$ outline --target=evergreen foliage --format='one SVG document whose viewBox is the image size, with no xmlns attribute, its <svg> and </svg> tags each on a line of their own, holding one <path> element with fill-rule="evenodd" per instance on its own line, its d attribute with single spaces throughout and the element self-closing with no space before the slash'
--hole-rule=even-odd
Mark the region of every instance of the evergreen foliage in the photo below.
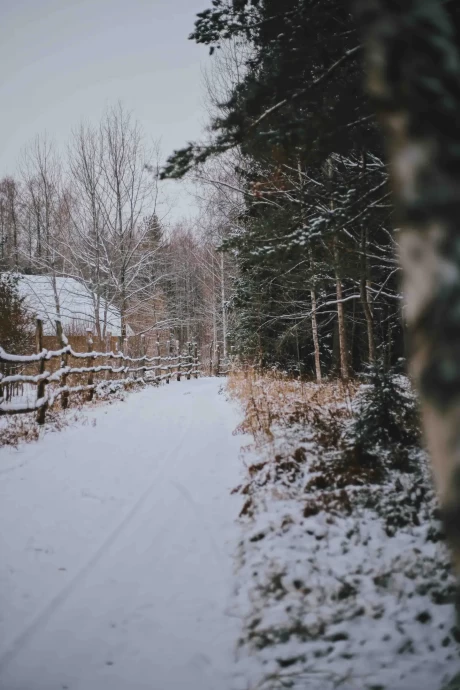
<svg viewBox="0 0 460 690">
<path fill-rule="evenodd" d="M 217 51 L 229 40 L 245 46 L 243 74 L 210 122 L 210 140 L 205 144 L 191 144 L 169 158 L 162 177 L 180 177 L 212 157 L 237 146 L 241 160 L 234 172 L 244 196 L 244 211 L 235 221 L 222 249 L 232 252 L 239 270 L 232 304 L 234 326 L 230 336 L 235 351 L 247 359 L 312 376 L 318 369 L 318 358 L 324 376 L 344 373 L 344 361 L 350 373 L 381 356 L 389 367 L 404 353 L 397 268 L 391 231 L 392 215 L 387 171 L 382 159 L 380 140 L 364 90 L 359 38 L 356 23 L 345 5 L 337 0 L 213 0 L 212 7 L 199 14 L 190 38 Z"/>
<path fill-rule="evenodd" d="M 260 157 L 270 150 L 276 156 L 287 157 L 295 149 L 308 153 L 309 164 L 321 162 L 331 150 L 343 153 L 353 147 L 367 145 L 369 140 L 375 139 L 375 129 L 370 116 L 370 109 L 363 95 L 357 28 L 346 6 L 337 0 L 255 0 L 239 2 L 228 0 L 213 0 L 212 8 L 199 13 L 191 39 L 210 46 L 212 52 L 230 38 L 251 44 L 252 50 L 246 64 L 246 75 L 234 90 L 228 103 L 222 104 L 222 114 L 214 119 L 210 126 L 215 136 L 207 147 L 191 144 L 170 158 L 164 172 L 167 177 L 180 177 L 195 164 L 203 162 L 209 156 L 241 144 L 244 152 Z"/>
<path fill-rule="evenodd" d="M 24 300 L 19 296 L 17 285 L 17 278 L 14 274 L 8 273 L 0 274 L 0 341 L 1 345 L 7 352 L 15 354 L 23 354 L 29 350 L 32 343 L 33 321 L 23 304 Z"/>
<path fill-rule="evenodd" d="M 351 432 L 351 436 L 358 455 L 363 459 L 375 458 L 380 460 L 386 452 L 391 451 L 392 458 L 400 460 L 403 453 L 418 443 L 420 437 L 418 404 L 415 395 L 410 386 L 409 380 L 396 369 L 386 370 L 381 360 L 373 365 L 368 366 L 362 376 L 367 384 L 358 396 L 355 409 L 355 419 Z"/>
</svg>

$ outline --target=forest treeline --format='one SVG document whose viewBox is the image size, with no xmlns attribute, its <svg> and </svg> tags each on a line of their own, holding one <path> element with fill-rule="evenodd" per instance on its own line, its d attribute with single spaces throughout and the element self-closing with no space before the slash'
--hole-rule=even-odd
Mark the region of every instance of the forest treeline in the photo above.
<svg viewBox="0 0 460 690">
<path fill-rule="evenodd" d="M 19 274 L 48 276 L 51 284 L 55 286 L 55 314 L 60 314 L 60 296 L 56 278 L 74 278 L 92 294 L 95 334 L 100 339 L 105 339 L 111 326 L 108 314 L 114 306 L 121 317 L 117 329 L 123 335 L 146 335 L 163 340 L 174 338 L 181 346 L 192 340 L 204 345 L 221 340 L 225 327 L 226 291 L 232 277 L 227 258 L 217 252 L 222 221 L 213 210 L 212 198 L 208 198 L 206 213 L 193 220 L 170 221 L 171 204 L 161 193 L 158 176 L 159 156 L 158 145 L 148 146 L 143 132 L 133 115 L 120 103 L 108 109 L 98 125 L 82 124 L 73 131 L 66 149 L 60 151 L 50 137 L 39 135 L 20 153 L 16 175 L 0 178 L 0 269 L 4 276 Z M 12 303 L 8 298 L 15 280 L 2 280 L 0 292 L 8 309 L 2 309 L 1 322 L 5 322 Z M 8 331 L 6 326 L 0 330 L 4 340 Z M 20 342 L 10 345 L 16 352 Z"/>
<path fill-rule="evenodd" d="M 100 315 L 100 303 L 119 309 L 122 332 L 167 333 L 183 342 L 196 338 L 201 345 L 213 342 L 245 360 L 316 378 L 341 376 L 345 380 L 378 358 L 390 367 L 405 353 L 392 203 L 380 137 L 364 91 L 361 48 L 356 22 L 342 3 L 333 1 L 273 0 L 257 3 L 216 1 L 198 17 L 191 39 L 211 46 L 213 65 L 204 82 L 212 121 L 206 139 L 173 154 L 161 175 L 178 179 L 186 174 L 197 183 L 201 211 L 196 221 L 170 224 L 166 208 L 160 204 L 159 153 L 147 147 L 139 125 L 121 105 L 110 108 L 97 126 L 82 125 L 73 132 L 65 154 L 59 154 L 49 139 L 40 136 L 22 152 L 17 174 L 0 181 L 0 261 L 2 270 L 79 278 L 94 294 L 95 332 L 103 338 L 107 327 Z"/>
<path fill-rule="evenodd" d="M 399 269 L 395 250 L 397 241 L 387 167 L 384 161 L 381 138 L 364 87 L 363 58 L 358 25 L 345 3 L 334 0 L 267 0 L 260 2 L 216 0 L 198 16 L 191 39 L 209 45 L 216 67 L 210 90 L 214 94 L 212 117 L 207 139 L 175 152 L 162 172 L 164 177 L 204 174 L 214 158 L 226 160 L 227 179 L 241 194 L 243 200 L 229 224 L 224 246 L 235 262 L 237 275 L 231 300 L 232 322 L 231 340 L 241 355 L 266 365 L 276 365 L 317 378 L 340 375 L 345 380 L 367 363 L 382 360 L 386 366 L 394 365 L 405 352 Z"/>
<path fill-rule="evenodd" d="M 211 7 L 198 14 L 191 40 L 208 45 L 213 56 L 204 84 L 211 122 L 202 140 L 175 152 L 162 168 L 157 150 L 150 150 L 135 119 L 120 105 L 110 108 L 97 126 L 82 125 L 73 132 L 65 154 L 58 155 L 49 139 L 38 137 L 22 154 L 16 175 L 0 180 L 0 262 L 2 270 L 77 277 L 95 294 L 95 331 L 103 337 L 106 326 L 99 318 L 98 299 L 120 310 L 123 333 L 129 324 L 134 333 L 167 333 L 183 342 L 197 340 L 261 365 L 277 367 L 316 379 L 339 376 L 345 380 L 379 359 L 389 369 L 406 353 L 397 249 L 398 235 L 382 139 L 364 87 L 364 57 L 358 25 L 347 4 L 336 0 L 213 0 Z M 195 220 L 171 224 L 166 206 L 160 203 L 162 178 L 185 178 L 195 181 L 200 210 Z"/>
</svg>

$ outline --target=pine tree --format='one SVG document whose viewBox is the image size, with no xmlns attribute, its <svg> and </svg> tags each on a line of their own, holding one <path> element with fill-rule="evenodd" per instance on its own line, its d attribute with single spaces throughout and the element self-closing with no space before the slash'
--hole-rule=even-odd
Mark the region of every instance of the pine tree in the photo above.
<svg viewBox="0 0 460 690">
<path fill-rule="evenodd" d="M 407 467 L 408 452 L 419 441 L 419 414 L 417 401 L 407 377 L 401 375 L 402 368 L 400 363 L 397 369 L 386 369 L 382 361 L 378 361 L 368 366 L 362 376 L 366 384 L 355 403 L 355 419 L 351 432 L 352 442 L 361 461 L 368 460 L 382 461 L 385 454 L 389 453 L 391 462 L 399 465 L 403 459 Z"/>
<path fill-rule="evenodd" d="M 230 335 L 240 354 L 322 379 L 322 373 L 349 375 L 382 354 L 391 363 L 404 353 L 398 301 L 397 272 L 391 252 L 391 208 L 388 202 L 387 173 L 381 159 L 379 142 L 362 85 L 358 37 L 353 19 L 340 2 L 330 0 L 320 3 L 309 0 L 234 2 L 215 0 L 212 7 L 199 15 L 191 38 L 216 50 L 229 38 L 250 44 L 244 75 L 211 123 L 212 139 L 207 146 L 190 145 L 170 158 L 162 174 L 166 177 L 179 177 L 211 156 L 238 145 L 242 162 L 236 171 L 245 194 L 245 211 L 224 247 L 234 252 L 239 271 L 234 301 L 234 329 Z"/>
<path fill-rule="evenodd" d="M 22 354 L 30 349 L 32 342 L 33 324 L 33 320 L 29 313 L 24 306 L 24 298 L 21 298 L 18 291 L 18 277 L 10 273 L 4 273 L 0 275 L 0 345 L 5 351 L 15 354 Z"/>
</svg>

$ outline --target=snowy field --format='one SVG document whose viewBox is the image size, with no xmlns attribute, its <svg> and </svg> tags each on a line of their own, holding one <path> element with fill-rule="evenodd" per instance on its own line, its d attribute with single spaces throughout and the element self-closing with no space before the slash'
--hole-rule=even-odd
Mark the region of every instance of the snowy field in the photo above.
<svg viewBox="0 0 460 690">
<path fill-rule="evenodd" d="M 228 690 L 234 665 L 233 647 L 241 625 L 228 609 L 233 584 L 233 560 L 237 537 L 235 520 L 243 501 L 229 492 L 241 480 L 239 453 L 242 438 L 231 435 L 239 421 L 238 412 L 219 392 L 223 380 L 202 379 L 146 389 L 129 395 L 126 401 L 87 409 L 84 421 L 30 444 L 0 450 L 0 512 L 1 529 L 0 599 L 0 689 L 5 690 Z"/>
</svg>

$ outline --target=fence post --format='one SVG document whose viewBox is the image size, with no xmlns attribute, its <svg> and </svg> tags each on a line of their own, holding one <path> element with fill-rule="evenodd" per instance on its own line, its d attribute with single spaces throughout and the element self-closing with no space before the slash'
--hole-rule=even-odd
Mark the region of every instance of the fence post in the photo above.
<svg viewBox="0 0 460 690">
<path fill-rule="evenodd" d="M 92 354 L 93 350 L 93 345 L 92 330 L 88 328 L 87 331 L 87 352 Z M 87 385 L 92 387 L 94 383 L 94 374 L 90 371 L 88 374 Z M 94 393 L 94 389 L 91 388 L 88 392 L 88 396 L 87 398 L 89 402 L 93 400 Z M 87 363 L 88 368 L 92 368 L 94 365 L 94 358 L 90 355 L 88 358 L 88 365 Z"/>
<path fill-rule="evenodd" d="M 119 339 L 116 337 L 114 344 L 115 346 L 115 352 L 113 353 L 114 357 L 110 357 L 111 362 L 110 379 L 111 381 L 116 380 L 115 377 L 119 375 L 115 373 L 114 369 L 119 368 L 119 363 L 120 359 L 119 356 L 120 352 L 119 345 Z"/>
<path fill-rule="evenodd" d="M 136 343 L 136 340 L 133 340 L 133 346 L 129 349 L 130 355 L 134 360 L 139 359 L 140 344 L 138 348 L 137 342 L 141 343 L 140 342 L 140 338 Z M 132 374 L 132 378 L 137 381 L 138 375 L 138 362 L 134 361 L 135 362 L 131 362 L 132 368 L 133 369 Z"/>
<path fill-rule="evenodd" d="M 177 381 L 180 382 L 181 378 L 181 360 L 180 343 L 177 339 L 176 344 L 177 362 L 178 362 L 177 369 Z"/>
<path fill-rule="evenodd" d="M 195 341 L 194 348 L 194 363 L 195 375 L 195 379 L 198 379 L 198 346 L 196 342 Z"/>
<path fill-rule="evenodd" d="M 41 319 L 36 319 L 36 350 L 39 355 L 43 350 L 43 323 Z M 46 387 L 46 383 L 44 378 L 37 383 L 37 401 L 44 399 Z M 43 404 L 37 411 L 37 415 L 36 420 L 39 425 L 43 425 L 45 422 L 46 409 L 47 405 Z M 45 371 L 46 362 L 43 357 L 39 362 L 39 375 L 43 374 Z"/>
<path fill-rule="evenodd" d="M 213 355 L 214 345 L 214 341 L 211 341 L 211 343 L 209 349 L 209 375 L 212 376 L 213 374 Z"/>
<path fill-rule="evenodd" d="M 127 357 L 129 357 L 129 347 L 128 338 L 125 336 L 123 339 L 123 347 L 122 354 L 126 356 Z M 128 361 L 123 359 L 123 364 L 124 370 L 123 375 L 123 379 L 129 378 L 130 375 L 129 370 L 129 363 Z"/>
<path fill-rule="evenodd" d="M 171 375 L 171 361 L 172 342 L 171 337 L 167 342 L 167 348 L 166 346 L 167 354 L 166 360 L 167 364 L 167 372 L 166 383 L 168 384 L 170 383 Z"/>
<path fill-rule="evenodd" d="M 110 367 L 112 366 L 112 361 L 108 354 L 111 352 L 112 344 L 112 333 L 107 331 L 105 348 L 106 352 L 105 362 L 105 366 Z M 106 381 L 109 381 L 111 377 L 111 371 L 107 367 L 105 374 Z"/>
<path fill-rule="evenodd" d="M 163 369 L 162 370 L 161 353 L 161 348 L 159 339 L 158 338 L 156 342 L 157 358 L 158 358 L 157 363 L 158 368 L 159 366 L 158 372 L 159 372 L 158 376 L 156 373 L 155 379 L 161 377 Z"/>
<path fill-rule="evenodd" d="M 123 336 L 121 335 L 117 337 L 116 346 L 116 353 L 118 356 L 114 363 L 114 368 L 117 369 L 125 365 L 122 357 L 123 351 Z M 114 380 L 117 380 L 120 376 L 119 371 L 115 376 Z"/>
<path fill-rule="evenodd" d="M 220 374 L 220 359 L 221 353 L 220 348 L 220 344 L 218 344 L 216 350 L 216 363 L 215 376 L 219 376 Z"/>
<path fill-rule="evenodd" d="M 187 380 L 190 380 L 191 376 L 191 368 L 192 370 L 191 361 L 192 360 L 191 347 L 192 347 L 191 342 L 187 342 L 187 377 L 186 375 Z"/>
<path fill-rule="evenodd" d="M 142 367 L 142 377 L 145 382 L 146 366 L 146 352 L 145 339 L 145 335 L 141 333 L 140 340 L 141 359 Z"/>
<path fill-rule="evenodd" d="M 61 348 L 65 348 L 68 343 L 63 333 L 62 324 L 60 320 L 56 320 L 56 330 L 58 338 L 59 343 Z M 63 391 L 61 395 L 61 403 L 62 409 L 67 409 L 69 402 L 69 395 L 68 391 Z M 61 368 L 67 368 L 68 358 L 67 354 L 63 354 L 61 360 Z M 64 388 L 67 384 L 67 373 L 63 373 L 61 376 L 60 386 Z"/>
</svg>

